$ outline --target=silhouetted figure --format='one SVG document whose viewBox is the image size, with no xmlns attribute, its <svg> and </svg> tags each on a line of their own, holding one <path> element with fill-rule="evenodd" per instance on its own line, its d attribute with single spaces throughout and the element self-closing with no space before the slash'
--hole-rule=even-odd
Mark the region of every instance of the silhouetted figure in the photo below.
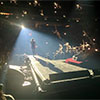
<svg viewBox="0 0 100 100">
<path fill-rule="evenodd" d="M 3 91 L 3 88 L 4 86 L 1 82 L 0 87 L 0 100 L 15 100 L 13 96 L 9 94 L 5 94 Z"/>
<path fill-rule="evenodd" d="M 32 37 L 31 42 L 31 46 L 33 54 L 34 55 L 35 55 L 36 43 L 34 39 Z"/>
</svg>

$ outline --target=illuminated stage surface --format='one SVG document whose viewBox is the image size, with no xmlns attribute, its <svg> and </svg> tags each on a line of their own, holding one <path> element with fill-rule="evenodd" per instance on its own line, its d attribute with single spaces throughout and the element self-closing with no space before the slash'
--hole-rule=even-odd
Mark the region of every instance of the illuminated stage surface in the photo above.
<svg viewBox="0 0 100 100">
<path fill-rule="evenodd" d="M 87 68 L 83 68 L 77 65 L 73 65 L 71 64 L 65 63 L 65 60 L 51 60 L 47 58 L 46 58 L 36 55 L 33 57 L 32 55 L 28 55 L 28 57 L 30 60 L 33 68 L 39 76 L 40 78 L 41 76 L 42 81 L 49 80 L 50 80 L 50 76 L 48 75 L 54 74 L 65 73 L 69 72 L 82 71 L 87 70 Z"/>
</svg>

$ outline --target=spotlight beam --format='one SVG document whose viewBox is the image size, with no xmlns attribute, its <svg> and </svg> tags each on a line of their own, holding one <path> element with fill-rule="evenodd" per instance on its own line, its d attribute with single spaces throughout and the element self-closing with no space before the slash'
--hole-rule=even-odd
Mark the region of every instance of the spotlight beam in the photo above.
<svg viewBox="0 0 100 100">
<path fill-rule="evenodd" d="M 25 28 L 24 25 L 21 25 L 21 28 L 24 29 Z"/>
</svg>

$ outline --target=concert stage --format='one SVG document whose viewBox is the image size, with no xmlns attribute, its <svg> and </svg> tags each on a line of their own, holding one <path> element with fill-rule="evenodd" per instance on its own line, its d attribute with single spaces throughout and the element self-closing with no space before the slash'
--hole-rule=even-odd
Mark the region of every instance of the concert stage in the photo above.
<svg viewBox="0 0 100 100">
<path fill-rule="evenodd" d="M 86 98 L 95 97 L 99 98 L 98 92 L 97 89 L 100 88 L 100 70 L 93 70 L 85 68 L 80 67 L 78 63 L 78 65 L 69 64 L 65 62 L 65 59 L 61 60 L 52 60 L 38 55 L 32 56 L 34 55 L 26 55 L 25 58 L 25 62 L 26 60 L 25 66 L 9 65 L 9 69 L 7 77 L 8 81 L 7 82 L 7 90 L 9 90 L 8 93 L 16 92 L 15 95 L 15 96 L 19 97 L 17 96 L 23 97 L 21 96 L 32 98 L 34 97 L 39 98 L 73 98 Z M 25 82 L 25 80 L 31 83 L 30 85 L 27 85 L 23 87 L 22 86 Z M 19 90 L 24 94 L 20 94 Z M 18 81 L 15 80 L 17 79 Z M 16 86 L 16 90 L 15 88 Z M 36 92 L 33 92 L 34 91 Z M 38 95 L 40 96 L 37 96 Z"/>
<path fill-rule="evenodd" d="M 32 56 L 34 55 L 25 55 L 24 57 L 26 62 L 27 62 L 25 66 L 21 66 L 17 67 L 19 66 L 16 67 L 16 65 L 9 65 L 9 69 L 11 66 L 13 70 L 14 68 L 18 71 L 19 68 L 20 70 L 24 67 L 26 67 L 26 71 L 28 67 L 29 68 L 31 68 L 27 70 L 30 70 L 34 79 L 33 80 L 35 79 L 37 86 L 41 85 L 40 84 L 40 82 L 45 85 L 66 82 L 78 80 L 88 79 L 92 77 L 94 77 L 92 78 L 100 76 L 100 70 L 96 69 L 98 70 L 94 70 L 86 68 L 87 66 L 83 68 L 84 67 L 80 67 L 80 64 L 76 64 L 66 63 L 66 59 L 52 60 L 45 57 L 43 57 L 38 55 Z M 38 82 L 36 81 L 39 80 Z"/>
<path fill-rule="evenodd" d="M 83 78 L 88 77 L 91 75 L 91 70 L 86 69 L 88 68 L 83 68 L 78 65 L 69 64 L 65 62 L 65 59 L 61 60 L 63 59 L 59 60 L 51 60 L 47 58 L 46 58 L 36 55 L 34 57 L 31 55 L 26 56 L 28 57 L 31 65 L 29 66 L 32 66 L 33 69 L 37 75 L 42 81 L 43 82 L 49 82 L 58 81 L 58 80 L 62 81 L 66 79 L 70 79 L 74 78 L 77 79 L 81 77 Z"/>
<path fill-rule="evenodd" d="M 35 77 L 34 76 L 37 85 L 38 91 L 42 92 L 46 90 L 48 95 L 47 96 L 47 97 L 52 98 L 88 98 L 95 97 L 96 95 L 97 99 L 99 95 L 98 94 L 97 88 L 99 88 L 100 86 L 98 83 L 100 82 L 100 70 L 97 69 L 93 70 L 85 68 L 83 68 L 78 65 L 69 64 L 65 62 L 65 59 L 61 60 L 51 60 L 47 58 L 46 58 L 36 55 L 33 57 L 32 55 L 28 55 L 29 65 L 33 71 L 32 72 L 36 74 Z M 52 94 L 53 96 L 53 97 L 49 95 Z M 43 96 L 46 95 L 45 93 Z M 37 76 L 37 80 L 36 78 Z"/>
</svg>

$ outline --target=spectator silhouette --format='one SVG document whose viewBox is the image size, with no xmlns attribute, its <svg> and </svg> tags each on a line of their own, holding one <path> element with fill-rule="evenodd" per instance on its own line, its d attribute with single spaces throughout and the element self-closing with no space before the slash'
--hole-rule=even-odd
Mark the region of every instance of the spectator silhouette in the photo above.
<svg viewBox="0 0 100 100">
<path fill-rule="evenodd" d="M 0 84 L 0 100 L 15 100 L 13 96 L 9 94 L 5 94 L 3 91 L 3 87 L 5 86 L 1 83 Z"/>
</svg>

